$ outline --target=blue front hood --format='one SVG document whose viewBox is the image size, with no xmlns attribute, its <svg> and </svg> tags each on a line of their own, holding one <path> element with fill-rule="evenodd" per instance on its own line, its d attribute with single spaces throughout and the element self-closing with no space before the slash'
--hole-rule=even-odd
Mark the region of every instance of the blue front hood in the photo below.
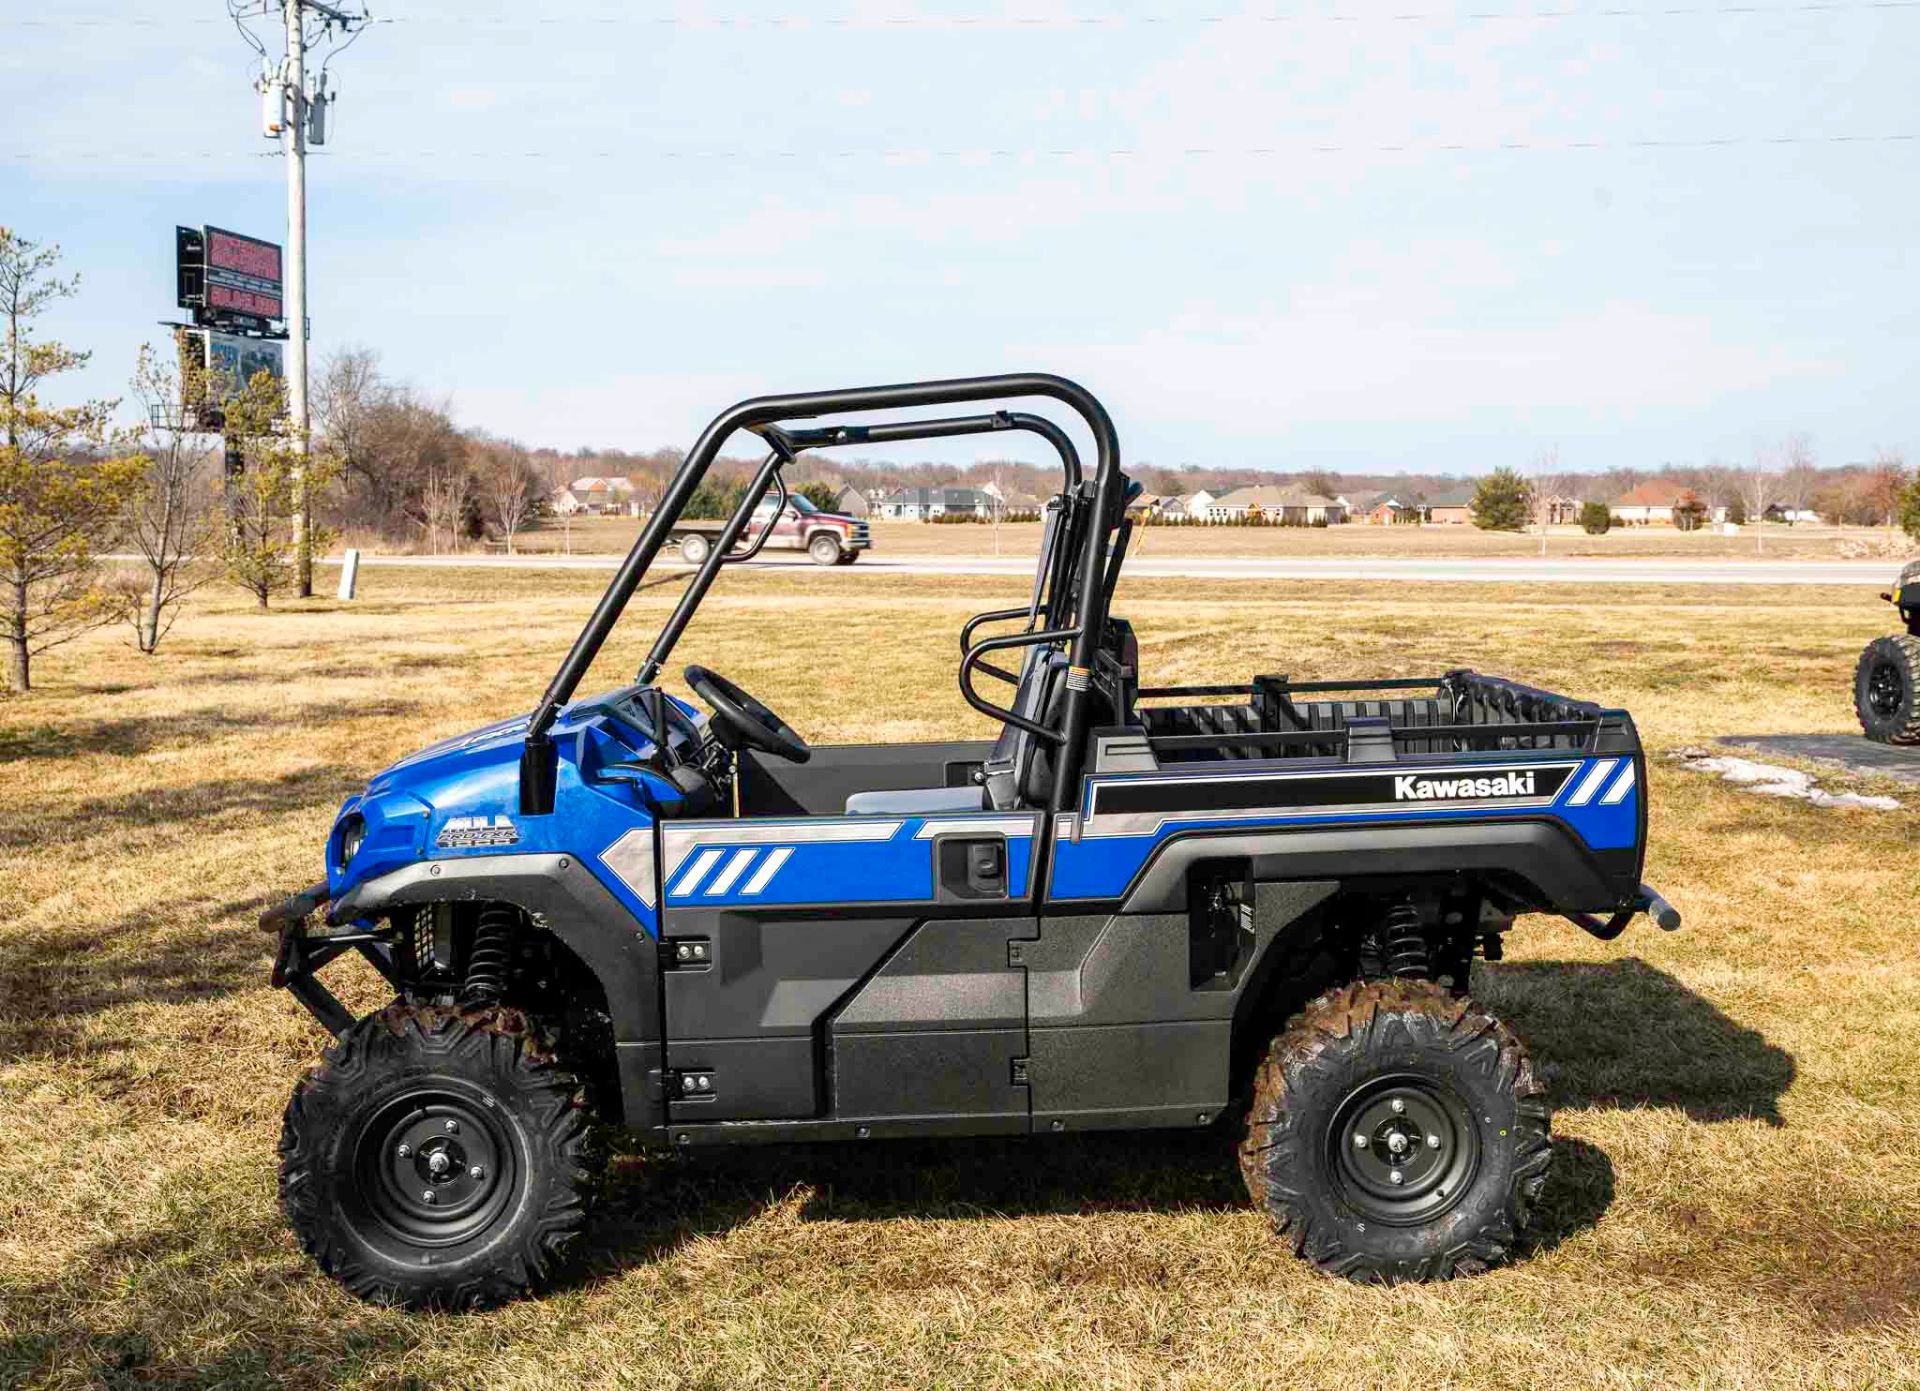
<svg viewBox="0 0 1920 1391">
<path fill-rule="evenodd" d="M 328 884 L 336 899 L 360 883 L 422 859 L 476 853 L 584 853 L 582 846 L 563 841 L 570 827 L 580 830 L 609 813 L 625 820 L 647 815 L 681 795 L 673 783 L 650 774 L 611 782 L 592 776 L 603 765 L 645 763 L 655 754 L 648 729 L 636 705 L 637 687 L 572 702 L 559 713 L 551 731 L 559 761 L 559 780 L 567 796 L 554 815 L 522 818 L 518 808 L 519 762 L 529 715 L 496 722 L 432 744 L 391 764 L 341 805 L 326 846 Z M 676 700 L 673 707 L 695 724 L 703 722 L 699 712 Z M 359 841 L 350 859 L 342 852 L 356 835 Z"/>
</svg>

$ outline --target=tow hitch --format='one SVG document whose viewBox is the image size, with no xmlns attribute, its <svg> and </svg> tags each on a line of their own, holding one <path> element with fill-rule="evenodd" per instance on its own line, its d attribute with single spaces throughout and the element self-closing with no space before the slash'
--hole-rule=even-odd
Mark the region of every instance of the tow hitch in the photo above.
<svg viewBox="0 0 1920 1391">
<path fill-rule="evenodd" d="M 1655 890 L 1643 883 L 1634 901 L 1604 921 L 1590 914 L 1570 912 L 1563 914 L 1567 919 L 1600 940 L 1609 941 L 1617 938 L 1637 915 L 1645 913 L 1656 926 L 1668 932 L 1677 930 L 1683 925 L 1680 913 Z"/>
</svg>

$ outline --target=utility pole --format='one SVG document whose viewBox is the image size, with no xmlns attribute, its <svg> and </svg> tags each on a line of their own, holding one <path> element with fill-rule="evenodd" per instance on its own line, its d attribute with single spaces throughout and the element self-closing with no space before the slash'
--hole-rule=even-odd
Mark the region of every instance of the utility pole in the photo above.
<svg viewBox="0 0 1920 1391">
<path fill-rule="evenodd" d="M 329 40 L 328 58 L 372 22 L 364 10 L 352 14 L 322 0 L 229 0 L 229 9 L 242 34 L 261 56 L 264 70 L 256 87 L 264 97 L 264 134 L 279 141 L 287 163 L 288 224 L 282 313 L 285 322 L 288 428 L 294 453 L 296 592 L 302 598 L 312 595 L 312 485 L 308 462 L 311 435 L 307 275 L 306 159 L 308 145 L 324 145 L 334 97 L 327 89 L 327 60 L 321 62 L 316 89 L 308 91 L 306 21 L 317 16 Z M 268 57 L 265 42 L 254 36 L 243 20 L 268 16 L 277 4 L 283 19 L 285 55 L 276 67 Z"/>
<path fill-rule="evenodd" d="M 286 65 L 282 93 L 286 108 L 283 137 L 288 176 L 288 261 L 287 280 L 289 347 L 287 368 L 289 413 L 295 454 L 294 483 L 297 501 L 294 522 L 296 562 L 296 595 L 301 598 L 312 597 L 312 553 L 311 492 L 306 465 L 311 426 L 308 395 L 306 184 L 305 171 L 308 105 L 306 97 L 304 15 L 307 0 L 282 0 L 286 38 Z"/>
</svg>

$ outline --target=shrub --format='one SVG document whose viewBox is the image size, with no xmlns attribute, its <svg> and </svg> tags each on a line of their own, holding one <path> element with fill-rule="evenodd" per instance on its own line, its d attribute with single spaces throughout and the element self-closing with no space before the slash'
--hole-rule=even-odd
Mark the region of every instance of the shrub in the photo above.
<svg viewBox="0 0 1920 1391">
<path fill-rule="evenodd" d="M 1475 525 L 1481 529 L 1516 532 L 1523 531 L 1528 524 L 1530 509 L 1530 491 L 1528 483 L 1514 470 L 1502 467 L 1478 481 L 1470 508 Z"/>
<path fill-rule="evenodd" d="M 1583 504 L 1579 518 L 1583 530 L 1590 535 L 1604 535 L 1610 530 L 1613 518 L 1606 504 L 1598 501 L 1589 501 Z"/>
</svg>

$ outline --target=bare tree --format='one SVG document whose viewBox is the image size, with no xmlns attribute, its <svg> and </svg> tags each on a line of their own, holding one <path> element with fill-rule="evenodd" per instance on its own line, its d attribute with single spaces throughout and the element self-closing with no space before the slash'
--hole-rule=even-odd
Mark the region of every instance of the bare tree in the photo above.
<svg viewBox="0 0 1920 1391">
<path fill-rule="evenodd" d="M 518 445 L 505 441 L 487 440 L 474 447 L 479 457 L 478 483 L 481 500 L 488 520 L 500 530 L 508 555 L 513 553 L 515 536 L 534 516 L 539 478 L 525 450 Z"/>
<path fill-rule="evenodd" d="M 336 352 L 323 359 L 313 385 L 313 431 L 316 442 L 322 443 L 346 476 L 357 477 L 377 486 L 381 481 L 375 456 L 374 439 L 379 413 L 391 400 L 393 390 L 380 373 L 377 355 L 370 349 L 359 347 Z"/>
<path fill-rule="evenodd" d="M 1578 481 L 1561 471 L 1558 447 L 1553 445 L 1536 457 L 1531 471 L 1529 501 L 1532 519 L 1539 537 L 1541 554 L 1546 555 L 1549 529 L 1563 519 L 1563 515 L 1577 510 L 1578 500 L 1572 496 L 1578 489 Z"/>
<path fill-rule="evenodd" d="M 1736 500 L 1742 497 L 1742 481 L 1739 470 L 1716 460 L 1698 470 L 1698 480 L 1695 490 L 1707 508 L 1710 522 L 1723 519 Z"/>
<path fill-rule="evenodd" d="M 1788 510 L 1789 525 L 1796 521 L 1809 504 L 1819 481 L 1810 438 L 1806 433 L 1798 432 L 1788 435 L 1782 446 L 1782 469 L 1779 481 L 1779 499 Z"/>
<path fill-rule="evenodd" d="M 1751 466 L 1742 476 L 1742 495 L 1748 517 L 1755 530 L 1757 550 L 1764 551 L 1764 524 L 1766 511 L 1776 499 L 1779 479 L 1778 471 L 1774 466 L 1774 451 L 1756 445 Z"/>
<path fill-rule="evenodd" d="M 471 496 L 470 481 L 462 460 L 442 458 L 429 464 L 420 493 L 418 507 L 431 552 L 437 555 L 441 553 L 439 539 L 442 532 L 447 534 L 449 551 L 456 547 Z"/>
<path fill-rule="evenodd" d="M 1865 480 L 1867 495 L 1876 514 L 1882 518 L 1890 535 L 1894 531 L 1908 479 L 1904 456 L 1900 451 L 1883 447 L 1876 450 Z"/>
<path fill-rule="evenodd" d="M 182 429 L 166 428 L 161 422 L 184 400 L 198 396 L 197 377 L 204 371 L 189 364 L 184 354 L 179 372 L 168 367 L 150 346 L 142 346 L 132 384 L 133 393 L 146 407 L 151 427 L 143 451 L 145 467 L 139 491 L 129 502 L 120 529 L 124 542 L 141 555 L 147 575 L 128 596 L 126 614 L 140 651 L 151 655 L 172 626 L 186 597 L 217 576 L 217 569 L 209 562 L 218 540 L 208 478 L 210 454 Z"/>
</svg>

